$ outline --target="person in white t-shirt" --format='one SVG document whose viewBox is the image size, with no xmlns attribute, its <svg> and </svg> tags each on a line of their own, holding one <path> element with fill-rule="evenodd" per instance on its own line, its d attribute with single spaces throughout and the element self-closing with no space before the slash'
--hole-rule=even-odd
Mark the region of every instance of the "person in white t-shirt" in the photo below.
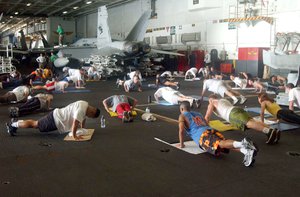
<svg viewBox="0 0 300 197">
<path fill-rule="evenodd" d="M 5 94 L 1 96 L 0 97 L 0 103 L 11 103 L 26 102 L 27 98 L 28 97 L 30 93 L 30 89 L 29 86 L 19 86 L 10 91 Z"/>
<path fill-rule="evenodd" d="M 84 83 L 84 70 L 80 69 L 72 69 L 68 67 L 64 67 L 63 70 L 63 72 L 67 73 L 69 75 L 64 79 L 62 80 L 67 81 L 73 81 L 75 83 L 75 87 L 79 88 L 83 87 Z"/>
<path fill-rule="evenodd" d="M 132 81 L 134 77 L 134 76 L 138 76 L 141 82 L 142 81 L 143 81 L 142 77 L 141 72 L 137 70 L 138 71 L 133 71 L 127 74 Z"/>
<path fill-rule="evenodd" d="M 41 53 L 40 55 L 36 60 L 38 63 L 39 64 L 39 68 L 43 68 L 42 69 L 44 68 L 46 63 L 46 59 L 44 55 Z"/>
<path fill-rule="evenodd" d="M 185 79 L 193 79 L 191 80 L 195 79 L 198 71 L 198 69 L 194 67 L 192 68 L 190 68 L 190 69 L 186 71 L 185 75 Z"/>
<path fill-rule="evenodd" d="M 187 96 L 184 95 L 178 91 L 175 90 L 169 87 L 161 87 L 163 88 L 159 88 L 154 94 L 154 97 L 157 102 L 159 102 L 159 99 L 162 98 L 168 102 L 175 105 L 178 104 L 180 103 L 178 102 L 188 101 L 190 104 L 191 107 L 193 104 L 194 98 Z"/>
<path fill-rule="evenodd" d="M 201 101 L 203 100 L 204 92 L 205 94 L 206 90 L 210 91 L 216 94 L 218 94 L 222 97 L 226 96 L 225 95 L 225 94 L 231 98 L 232 98 L 234 106 L 238 101 L 237 96 L 241 97 L 240 104 L 244 104 L 246 102 L 247 98 L 242 95 L 238 92 L 231 89 L 224 81 L 217 79 L 208 79 L 204 81 L 202 93 L 202 97 Z"/>
<path fill-rule="evenodd" d="M 216 95 L 210 95 L 209 98 L 209 103 L 205 117 L 205 121 L 209 122 L 211 116 L 214 111 L 216 115 L 230 123 L 233 126 L 241 130 L 241 131 L 245 131 L 247 129 L 253 129 L 260 132 L 264 133 L 267 137 L 267 139 L 266 143 L 269 144 L 277 143 L 279 141 L 280 137 L 280 130 L 276 129 L 277 128 L 274 129 L 266 125 L 262 122 L 255 121 L 243 108 L 237 107 L 232 105 L 228 100 L 224 99 L 218 99 Z"/>
<path fill-rule="evenodd" d="M 232 80 L 235 84 L 237 86 L 241 88 L 242 89 L 246 88 L 247 86 L 247 79 L 243 79 L 238 77 L 235 77 L 232 73 L 230 76 L 230 80 Z"/>
<path fill-rule="evenodd" d="M 78 140 L 82 139 L 82 136 L 78 136 L 76 133 L 79 128 L 85 128 L 86 117 L 95 118 L 99 117 L 100 113 L 99 109 L 89 105 L 86 101 L 81 100 L 70 104 L 63 108 L 57 108 L 55 109 L 47 115 L 37 120 L 23 120 L 13 121 L 6 123 L 7 131 L 11 136 L 15 136 L 18 128 L 34 128 L 39 129 L 40 132 L 49 132 L 53 131 L 58 130 L 59 133 L 63 133 L 72 132 L 74 139 Z"/>
<path fill-rule="evenodd" d="M 288 83 L 286 86 L 286 91 L 289 95 L 289 109 L 293 111 L 294 111 L 294 105 L 295 103 L 297 107 L 300 108 L 300 87 L 293 87 L 295 86 L 291 83 Z"/>
</svg>

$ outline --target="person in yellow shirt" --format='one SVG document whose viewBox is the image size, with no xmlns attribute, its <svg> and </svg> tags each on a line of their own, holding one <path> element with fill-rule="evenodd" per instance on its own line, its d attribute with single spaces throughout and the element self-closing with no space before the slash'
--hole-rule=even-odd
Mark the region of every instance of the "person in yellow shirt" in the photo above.
<svg viewBox="0 0 300 197">
<path fill-rule="evenodd" d="M 265 93 L 260 93 L 258 96 L 258 102 L 260 103 L 261 107 L 261 114 L 260 112 L 261 121 L 264 122 L 264 113 L 266 109 L 269 113 L 270 113 L 276 118 L 280 120 L 283 120 L 287 122 L 298 124 L 300 124 L 300 116 L 288 109 L 283 109 L 271 98 Z"/>
</svg>

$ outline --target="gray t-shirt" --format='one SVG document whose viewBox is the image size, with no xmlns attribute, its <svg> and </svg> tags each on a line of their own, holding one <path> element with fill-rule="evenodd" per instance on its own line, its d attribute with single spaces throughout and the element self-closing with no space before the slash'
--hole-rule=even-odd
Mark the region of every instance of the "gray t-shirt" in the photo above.
<svg viewBox="0 0 300 197">
<path fill-rule="evenodd" d="M 121 103 L 129 103 L 129 104 L 131 107 L 134 103 L 134 99 L 131 97 L 124 95 L 113 95 L 106 99 L 106 102 L 109 107 L 112 107 L 112 111 L 114 111 L 115 113 L 117 105 L 119 105 Z"/>
</svg>

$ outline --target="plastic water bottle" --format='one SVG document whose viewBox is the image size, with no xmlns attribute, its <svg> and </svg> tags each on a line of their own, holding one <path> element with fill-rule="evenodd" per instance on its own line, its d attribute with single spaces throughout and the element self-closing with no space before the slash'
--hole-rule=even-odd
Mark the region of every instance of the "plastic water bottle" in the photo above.
<svg viewBox="0 0 300 197">
<path fill-rule="evenodd" d="M 105 119 L 103 115 L 101 117 L 101 128 L 105 128 L 106 127 L 105 123 Z"/>
<path fill-rule="evenodd" d="M 145 111 L 146 113 L 150 113 L 150 110 L 148 106 Z"/>
</svg>

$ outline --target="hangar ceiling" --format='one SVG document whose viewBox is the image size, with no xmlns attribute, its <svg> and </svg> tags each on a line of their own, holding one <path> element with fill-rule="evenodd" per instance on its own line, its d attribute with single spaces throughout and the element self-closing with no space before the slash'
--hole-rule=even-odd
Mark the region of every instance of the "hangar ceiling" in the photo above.
<svg viewBox="0 0 300 197">
<path fill-rule="evenodd" d="M 108 8 L 120 5 L 134 0 L 0 0 L 0 14 L 3 13 L 3 17 L 0 26 L 0 30 L 3 30 L 5 27 L 14 26 L 30 21 L 34 19 L 38 21 L 50 16 L 69 17 L 79 17 L 77 16 L 88 14 L 96 11 L 98 7 L 106 4 Z"/>
</svg>

